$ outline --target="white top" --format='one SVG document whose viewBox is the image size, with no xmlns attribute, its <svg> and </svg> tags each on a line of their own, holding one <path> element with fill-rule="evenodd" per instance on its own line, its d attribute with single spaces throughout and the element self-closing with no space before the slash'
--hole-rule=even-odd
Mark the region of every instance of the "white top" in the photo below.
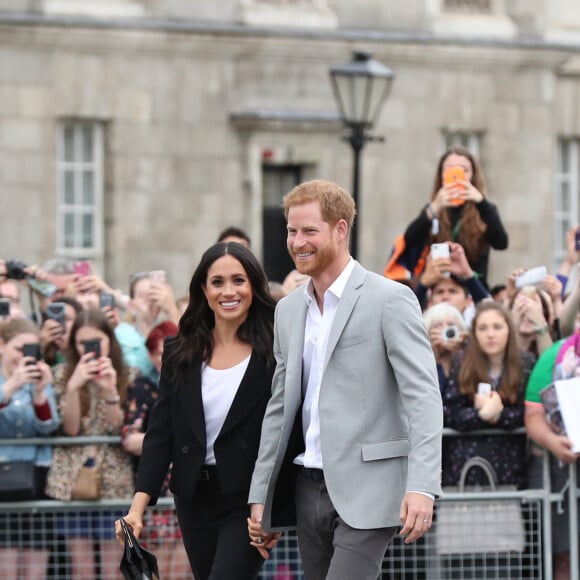
<svg viewBox="0 0 580 580">
<path fill-rule="evenodd" d="M 231 368 L 218 370 L 210 367 L 206 364 L 202 365 L 201 385 L 202 391 L 202 399 L 205 419 L 206 437 L 206 452 L 205 465 L 216 465 L 214 450 L 214 444 L 221 430 L 252 356 L 248 355 L 244 360 Z"/>
<path fill-rule="evenodd" d="M 323 312 L 321 313 L 315 298 L 312 280 L 306 285 L 305 296 L 308 306 L 305 328 L 303 363 L 303 387 L 305 391 L 302 415 L 305 451 L 296 457 L 294 463 L 310 468 L 322 469 L 322 456 L 320 442 L 320 430 L 318 406 L 323 367 L 325 359 L 330 331 L 338 308 L 339 300 L 343 293 L 347 282 L 355 266 L 355 261 L 351 258 L 345 268 L 324 294 L 323 303 Z"/>
</svg>

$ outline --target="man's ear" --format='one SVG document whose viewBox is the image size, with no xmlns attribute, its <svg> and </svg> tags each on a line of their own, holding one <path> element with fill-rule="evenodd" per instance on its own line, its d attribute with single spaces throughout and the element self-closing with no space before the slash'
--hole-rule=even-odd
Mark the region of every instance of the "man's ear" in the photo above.
<svg viewBox="0 0 580 580">
<path fill-rule="evenodd" d="M 339 240 L 344 240 L 348 238 L 348 236 L 349 230 L 348 225 L 345 219 L 339 219 L 336 224 L 335 226 L 335 230 L 337 234 Z"/>
</svg>

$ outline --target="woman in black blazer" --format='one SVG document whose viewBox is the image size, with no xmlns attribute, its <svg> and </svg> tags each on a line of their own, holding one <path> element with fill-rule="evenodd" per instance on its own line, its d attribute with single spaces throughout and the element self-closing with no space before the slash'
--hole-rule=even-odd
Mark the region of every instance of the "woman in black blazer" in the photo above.
<svg viewBox="0 0 580 580">
<path fill-rule="evenodd" d="M 270 295 L 265 274 L 252 252 L 238 243 L 217 243 L 205 252 L 191 280 L 189 292 L 189 304 L 180 322 L 178 335 L 166 341 L 159 388 L 159 398 L 151 413 L 136 481 L 136 491 L 130 510 L 124 518 L 138 537 L 143 527 L 142 517 L 146 506 L 155 504 L 169 466 L 173 464 L 170 488 L 174 495 L 177 515 L 185 546 L 196 580 L 256 579 L 263 560 L 248 540 L 246 519 L 249 515 L 247 500 L 251 477 L 258 450 L 262 420 L 270 393 L 274 364 L 272 350 L 274 301 Z M 122 541 L 122 531 L 116 522 L 117 537 Z"/>
</svg>

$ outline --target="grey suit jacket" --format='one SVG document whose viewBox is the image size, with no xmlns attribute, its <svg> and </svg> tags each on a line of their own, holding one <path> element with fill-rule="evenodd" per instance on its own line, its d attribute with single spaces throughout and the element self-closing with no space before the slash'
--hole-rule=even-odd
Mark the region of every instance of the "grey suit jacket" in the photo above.
<svg viewBox="0 0 580 580">
<path fill-rule="evenodd" d="M 407 491 L 421 491 L 440 496 L 442 406 L 434 357 L 415 295 L 409 288 L 367 271 L 357 262 L 340 300 L 329 338 L 319 397 L 320 438 L 326 487 L 334 506 L 341 518 L 353 528 L 368 529 L 400 525 L 399 512 L 403 494 Z M 300 419 L 302 404 L 302 363 L 307 306 L 303 287 L 279 302 L 276 310 L 274 350 L 277 362 L 270 399 L 263 422 L 260 448 L 250 487 L 249 502 L 265 504 L 262 526 L 270 530 L 292 527 L 293 522 L 278 524 L 272 516 L 272 506 L 277 502 L 292 501 L 290 486 L 280 486 L 279 475 L 286 473 L 284 463 L 292 460 L 287 451 L 296 419 Z"/>
</svg>

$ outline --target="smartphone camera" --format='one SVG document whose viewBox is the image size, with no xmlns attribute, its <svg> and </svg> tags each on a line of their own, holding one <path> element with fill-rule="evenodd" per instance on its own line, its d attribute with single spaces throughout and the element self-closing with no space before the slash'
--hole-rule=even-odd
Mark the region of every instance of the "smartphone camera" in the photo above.
<svg viewBox="0 0 580 580">
<path fill-rule="evenodd" d="M 99 305 L 101 309 L 108 307 L 114 308 L 115 306 L 115 302 L 114 295 L 110 293 L 100 293 L 99 296 Z"/>
<path fill-rule="evenodd" d="M 65 304 L 61 302 L 54 302 L 48 304 L 46 309 L 47 317 L 54 320 L 58 322 L 64 326 L 65 322 Z"/>
<path fill-rule="evenodd" d="M 10 311 L 11 303 L 10 299 L 4 298 L 0 298 L 0 317 L 6 317 L 10 315 Z"/>
<path fill-rule="evenodd" d="M 41 358 L 40 344 L 36 343 L 25 343 L 22 348 L 22 352 L 23 356 L 27 357 L 31 357 L 35 359 L 35 361 L 39 361 Z M 30 360 L 26 365 L 32 365 L 37 364 Z"/>
<path fill-rule="evenodd" d="M 442 340 L 445 342 L 456 339 L 459 335 L 459 329 L 456 325 L 451 325 L 444 329 L 441 335 Z"/>
<path fill-rule="evenodd" d="M 94 358 L 100 358 L 101 354 L 101 345 L 100 340 L 96 339 L 92 339 L 90 340 L 86 340 L 82 341 L 85 353 L 93 353 Z"/>
</svg>

